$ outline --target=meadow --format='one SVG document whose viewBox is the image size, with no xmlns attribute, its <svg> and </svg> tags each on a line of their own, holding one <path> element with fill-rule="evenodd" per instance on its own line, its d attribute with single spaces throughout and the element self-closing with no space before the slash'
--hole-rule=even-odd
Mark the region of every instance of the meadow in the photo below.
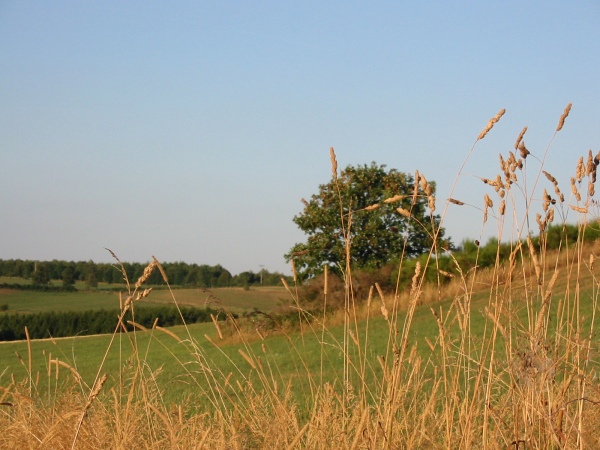
<svg viewBox="0 0 600 450">
<path fill-rule="evenodd" d="M 136 301 L 149 301 L 158 293 L 178 305 L 180 290 L 148 292 L 141 287 L 152 271 L 160 271 L 168 283 L 159 261 L 153 260 L 123 299 L 113 335 L 0 344 L 0 360 L 5 368 L 0 377 L 0 448 L 78 448 L 155 449 L 174 448 L 259 449 L 395 449 L 399 448 L 564 449 L 600 448 L 600 393 L 596 315 L 598 308 L 597 243 L 584 241 L 585 229 L 594 223 L 594 186 L 599 158 L 590 152 L 574 163 L 575 170 L 567 191 L 543 166 L 555 135 L 561 131 L 571 107 L 567 106 L 544 154 L 531 156 L 524 143 L 525 128 L 508 154 L 501 155 L 499 173 L 495 180 L 482 179 L 482 223 L 496 221 L 500 238 L 511 235 L 509 257 L 500 259 L 500 248 L 493 268 L 462 270 L 459 264 L 450 283 L 425 284 L 425 267 L 435 268 L 439 249 L 433 246 L 424 265 L 416 264 L 407 289 L 385 292 L 376 284 L 363 299 L 354 294 L 351 261 L 344 268 L 344 307 L 328 311 L 329 286 L 325 275 L 321 310 L 305 310 L 297 288 L 284 283 L 285 299 L 297 313 L 297 322 L 266 328 L 256 315 L 236 319 L 229 313 L 225 322 L 188 325 L 169 329 L 136 327 L 134 332 L 119 332 L 121 321 L 135 322 Z M 576 215 L 580 232 L 576 240 L 564 240 L 558 250 L 547 251 L 543 237 L 548 225 L 571 212 Z M 465 160 L 502 117 L 503 110 L 482 131 Z M 535 243 L 523 225 L 530 214 L 541 238 Z M 451 195 L 443 203 L 443 218 L 449 208 L 469 207 Z M 418 195 L 430 195 L 426 179 L 417 173 Z M 534 192 L 527 191 L 527 178 L 543 179 Z M 332 148 L 332 173 L 338 169 Z"/>
<path fill-rule="evenodd" d="M 101 284 L 98 290 L 84 290 L 84 286 L 76 286 L 80 290 L 73 292 L 51 292 L 5 289 L 0 289 L 0 304 L 8 305 L 8 311 L 15 313 L 30 313 L 54 311 L 83 311 L 103 309 L 107 310 L 119 308 L 120 303 L 119 296 L 126 291 L 125 285 L 105 285 Z M 176 289 L 178 303 L 183 306 L 224 308 L 237 313 L 242 313 L 256 308 L 265 312 L 271 312 L 280 307 L 285 307 L 289 302 L 289 296 L 283 287 L 253 287 L 247 290 L 240 288 L 216 288 L 212 289 L 196 288 L 186 288 Z M 152 296 L 139 300 L 145 306 L 172 304 L 172 296 L 168 289 L 153 289 Z M 7 278 L 0 278 L 0 283 L 29 283 L 30 280 Z"/>
</svg>

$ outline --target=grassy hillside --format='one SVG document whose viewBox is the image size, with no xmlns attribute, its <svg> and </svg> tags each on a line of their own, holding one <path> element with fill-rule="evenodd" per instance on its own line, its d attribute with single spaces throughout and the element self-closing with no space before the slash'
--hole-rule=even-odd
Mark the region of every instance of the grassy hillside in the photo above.
<svg viewBox="0 0 600 450">
<path fill-rule="evenodd" d="M 232 361 L 229 367 L 218 366 L 224 372 L 233 371 L 237 378 L 245 372 L 234 370 L 235 366 L 249 368 L 239 349 L 247 349 L 249 354 L 266 354 L 284 383 L 294 378 L 300 379 L 318 374 L 319 379 L 338 384 L 344 378 L 339 365 L 343 358 L 343 343 L 344 325 L 339 313 L 326 317 L 325 335 L 319 318 L 303 325 L 305 331 L 275 332 L 263 339 L 253 330 L 249 320 L 241 318 L 237 322 L 244 333 L 226 329 L 232 324 L 220 324 L 225 340 L 220 339 L 214 324 L 210 323 L 173 327 L 169 330 L 181 340 L 191 339 L 206 352 L 206 358 L 214 363 L 221 361 L 224 352 Z M 173 402 L 181 401 L 187 390 L 184 384 L 176 388 L 177 380 L 187 373 L 182 364 L 193 361 L 191 357 L 192 349 L 161 330 L 138 330 L 133 334 L 117 336 L 120 344 L 110 349 L 104 369 L 107 373 L 118 373 L 120 365 L 132 356 L 134 347 L 149 356 L 143 362 L 155 370 L 161 370 L 160 386 L 166 393 L 166 400 Z M 109 342 L 111 336 L 83 336 L 70 338 L 31 341 L 32 370 L 36 378 L 48 372 L 48 360 L 57 358 L 75 368 L 87 385 L 91 385 Z M 436 341 L 439 332 L 437 320 L 431 308 L 441 317 L 456 307 L 456 298 L 450 297 L 443 301 L 415 306 L 408 340 L 423 360 L 434 356 L 428 344 Z M 550 317 L 557 317 L 559 305 L 566 300 L 565 293 L 579 289 L 579 297 L 583 300 L 578 311 L 581 328 L 589 330 L 595 312 L 594 303 L 596 284 L 590 271 L 580 275 L 578 286 L 573 285 L 567 264 L 560 271 L 554 283 L 554 293 L 551 303 Z M 389 327 L 381 312 L 381 301 L 378 297 L 367 310 L 365 303 L 360 305 L 357 314 L 358 335 L 365 343 L 363 351 L 369 359 L 377 360 L 377 356 L 385 355 L 389 337 Z M 470 332 L 476 336 L 482 336 L 489 322 L 486 311 L 490 303 L 490 288 L 486 286 L 488 277 L 485 273 L 472 280 L 475 287 L 470 291 Z M 0 372 L 21 379 L 27 378 L 27 364 L 23 364 L 16 353 L 25 361 L 28 357 L 28 342 L 22 342 L 0 344 Z M 522 327 L 529 321 L 526 296 L 534 297 L 537 283 L 532 268 L 525 265 L 519 268 L 529 274 L 526 278 L 513 282 L 510 292 L 502 292 L 517 301 L 522 295 L 520 304 L 514 306 L 513 312 Z M 163 303 L 167 291 L 155 291 L 146 298 L 148 303 Z M 460 335 L 457 319 L 449 321 L 449 330 Z M 403 323 L 406 319 L 406 310 L 401 310 L 396 322 Z M 450 295 L 457 287 L 449 285 L 444 287 L 445 294 Z M 368 373 L 374 383 L 380 372 Z M 43 390 L 48 389 L 42 376 L 39 387 Z M 180 294 L 188 290 L 173 292 L 179 305 Z M 136 346 L 132 347 L 129 339 L 136 339 Z M 554 261 L 560 260 L 559 253 L 555 252 Z M 296 386 L 298 393 L 307 386 Z M 598 337 L 594 335 L 592 342 L 599 343 Z M 387 304 L 391 310 L 393 304 L 388 298 Z M 321 370 L 321 352 L 325 364 Z M 262 345 L 269 349 L 267 353 L 263 352 Z M 303 362 L 298 367 L 296 357 Z M 557 323 L 548 325 L 553 330 Z"/>
</svg>

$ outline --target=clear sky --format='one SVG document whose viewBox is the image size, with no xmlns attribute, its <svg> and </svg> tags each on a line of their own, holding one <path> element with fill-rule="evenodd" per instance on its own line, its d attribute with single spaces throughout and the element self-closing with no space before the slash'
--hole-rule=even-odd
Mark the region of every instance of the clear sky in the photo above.
<svg viewBox="0 0 600 450">
<path fill-rule="evenodd" d="M 498 173 L 497 154 L 510 150 L 523 126 L 530 126 L 525 139 L 532 154 L 543 155 L 565 106 L 572 101 L 572 113 L 550 149 L 547 167 L 567 193 L 578 157 L 600 148 L 600 3 L 596 1 L 360 1 L 37 1 L 0 1 L 0 258 L 111 261 L 105 246 L 116 252 L 123 261 L 148 261 L 154 254 L 159 260 L 222 265 L 235 274 L 245 270 L 289 271 L 282 255 L 304 238 L 291 219 L 302 210 L 301 197 L 308 198 L 330 179 L 329 146 L 335 147 L 340 167 L 374 161 L 412 174 L 417 169 L 437 183 L 440 209 L 474 140 L 490 118 L 504 107 L 508 112 L 477 148 L 452 196 L 481 207 L 486 189 L 474 176 L 493 178 Z M 495 235 L 494 225 L 481 231 L 481 212 L 469 206 L 449 209 L 444 224 L 455 242 Z"/>
</svg>

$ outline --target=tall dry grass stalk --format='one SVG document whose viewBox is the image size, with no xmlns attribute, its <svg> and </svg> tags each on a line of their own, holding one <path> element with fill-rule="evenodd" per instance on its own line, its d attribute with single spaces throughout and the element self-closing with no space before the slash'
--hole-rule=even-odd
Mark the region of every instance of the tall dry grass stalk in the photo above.
<svg viewBox="0 0 600 450">
<path fill-rule="evenodd" d="M 594 268 L 599 246 L 585 241 L 586 231 L 593 223 L 590 213 L 597 206 L 593 198 L 597 157 L 577 162 L 569 201 L 562 199 L 557 180 L 543 168 L 550 144 L 542 155 L 524 148 L 525 126 L 513 146 L 520 152 L 501 156 L 497 176 L 485 173 L 482 205 L 471 206 L 453 198 L 453 191 L 476 145 L 472 146 L 461 167 L 442 211 L 442 219 L 455 208 L 481 207 L 482 230 L 495 220 L 498 240 L 511 249 L 506 257 L 499 243 L 493 266 L 479 268 L 480 246 L 473 266 L 464 268 L 454 256 L 452 274 L 436 265 L 443 250 L 432 246 L 428 258 L 410 274 L 409 289 L 386 292 L 377 284 L 369 287 L 366 298 L 360 298 L 350 259 L 352 214 L 339 213 L 347 256 L 338 289 L 326 266 L 321 315 L 304 309 L 297 287 L 283 283 L 296 308 L 301 330 L 281 329 L 287 356 L 283 361 L 274 341 L 258 332 L 251 337 L 243 331 L 243 322 L 226 312 L 228 329 L 237 336 L 236 346 L 223 344 L 222 323 L 212 316 L 219 341 L 208 335 L 197 337 L 189 326 L 177 332 L 160 327 L 125 329 L 124 322 L 135 323 L 135 302 L 152 293 L 143 285 L 153 270 L 159 269 L 168 287 L 168 277 L 155 257 L 135 284 L 127 281 L 122 310 L 93 382 L 86 384 L 74 365 L 47 354 L 48 395 L 42 399 L 39 375 L 34 374 L 30 341 L 25 381 L 12 379 L 0 391 L 0 448 L 155 449 L 195 448 L 218 449 L 421 449 L 475 448 L 480 449 L 599 449 L 600 395 L 596 317 L 600 280 Z M 140 347 L 139 333 L 152 337 L 150 342 L 170 352 L 173 364 L 179 366 L 189 395 L 174 405 L 165 400 L 168 387 L 161 385 L 162 367 L 152 367 L 152 349 Z M 578 212 L 579 236 L 571 242 L 563 238 L 557 250 L 547 249 L 549 226 L 556 216 L 565 221 L 570 211 Z M 103 375 L 111 347 L 131 346 L 131 357 L 120 359 L 117 372 Z M 426 195 L 431 213 L 437 205 L 426 176 L 416 171 L 413 198 Z M 343 308 L 330 312 L 329 299 L 336 289 L 344 290 Z M 476 141 L 483 139 L 504 113 L 502 109 L 486 126 Z M 537 237 L 529 233 L 529 216 L 535 215 L 541 232 Z M 333 147 L 330 151 L 332 175 L 337 181 L 337 163 Z M 439 283 L 426 283 L 426 272 L 434 269 Z M 559 120 L 557 132 L 563 128 L 570 104 Z M 167 345 L 168 341 L 186 352 L 184 357 Z M 411 210 L 401 209 L 397 212 L 412 221 Z M 319 342 L 316 352 L 309 341 Z"/>
<path fill-rule="evenodd" d="M 477 139 L 480 140 L 484 139 L 485 137 L 493 127 L 495 123 L 497 123 L 500 119 L 505 113 L 505 109 L 503 107 L 496 115 L 496 116 L 491 119 L 490 120 L 486 126 L 479 135 Z"/>
</svg>

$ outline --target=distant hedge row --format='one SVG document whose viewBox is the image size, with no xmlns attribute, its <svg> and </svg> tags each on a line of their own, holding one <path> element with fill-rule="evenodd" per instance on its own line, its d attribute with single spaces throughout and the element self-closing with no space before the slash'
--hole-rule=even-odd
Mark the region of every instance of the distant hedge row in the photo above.
<svg viewBox="0 0 600 450">
<path fill-rule="evenodd" d="M 29 284 L 7 283 L 0 283 L 0 288 L 12 289 L 17 290 L 37 291 L 48 292 L 74 292 L 78 290 L 73 286 L 61 286 L 41 285 Z"/>
<path fill-rule="evenodd" d="M 31 339 L 112 333 L 116 327 L 119 310 L 92 310 L 80 312 L 49 312 L 30 314 L 16 314 L 0 313 L 0 341 L 22 340 L 27 338 L 24 330 L 27 326 Z M 158 318 L 158 325 L 165 327 L 182 324 L 181 317 L 177 308 L 170 306 L 162 307 L 135 307 L 135 322 L 145 327 L 152 327 L 156 318 Z M 217 315 L 217 310 L 210 308 L 197 308 L 185 307 L 180 309 L 184 320 L 188 324 L 211 321 L 210 313 Z M 132 320 L 131 314 L 128 313 L 123 321 Z M 128 325 L 128 330 L 133 328 Z"/>
</svg>

